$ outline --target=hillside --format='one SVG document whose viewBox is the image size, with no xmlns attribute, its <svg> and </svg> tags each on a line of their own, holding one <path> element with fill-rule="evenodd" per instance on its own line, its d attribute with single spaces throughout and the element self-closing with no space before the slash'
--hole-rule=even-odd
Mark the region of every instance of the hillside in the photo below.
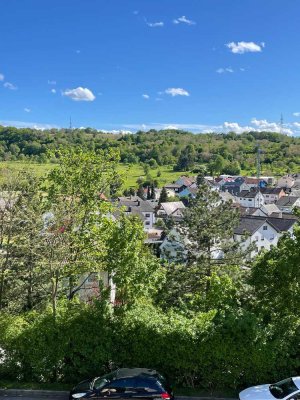
<svg viewBox="0 0 300 400">
<path fill-rule="evenodd" d="M 29 161 L 41 163 L 55 162 L 55 156 L 50 160 L 49 151 L 55 152 L 58 147 L 81 146 L 85 148 L 95 150 L 113 147 L 119 149 L 122 164 L 137 164 L 144 163 L 148 164 L 150 169 L 156 169 L 163 166 L 172 166 L 177 171 L 188 171 L 195 170 L 200 166 L 205 166 L 208 173 L 216 174 L 221 173 L 236 174 L 240 173 L 255 174 L 258 148 L 260 152 L 262 173 L 275 175 L 299 171 L 300 165 L 300 138 L 288 136 L 271 132 L 251 132 L 238 135 L 233 132 L 226 134 L 209 133 L 205 134 L 193 134 L 189 132 L 174 130 L 151 131 L 124 135 L 101 132 L 90 128 L 83 129 L 37 130 L 27 128 L 19 129 L 12 127 L 0 127 L 0 161 Z"/>
</svg>

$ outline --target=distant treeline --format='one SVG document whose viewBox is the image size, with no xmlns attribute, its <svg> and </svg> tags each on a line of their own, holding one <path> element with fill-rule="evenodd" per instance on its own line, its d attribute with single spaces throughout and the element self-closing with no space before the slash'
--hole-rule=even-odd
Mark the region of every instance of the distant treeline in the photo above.
<svg viewBox="0 0 300 400">
<path fill-rule="evenodd" d="M 300 171 L 300 138 L 288 136 L 272 132 L 247 132 L 240 134 L 232 132 L 226 134 L 214 133 L 198 134 L 177 130 L 151 130 L 147 132 L 139 131 L 135 134 L 115 134 L 98 131 L 90 128 L 82 129 L 63 129 L 39 130 L 26 128 L 20 129 L 13 127 L 0 127 L 0 161 L 24 161 L 28 159 L 38 163 L 56 162 L 55 151 L 59 148 L 73 147 L 80 146 L 89 150 L 119 148 L 122 163 L 143 163 L 148 164 L 150 168 L 157 168 L 164 165 L 174 165 L 174 169 L 180 171 L 196 171 L 201 166 L 205 166 L 208 173 L 214 174 L 219 173 L 238 174 L 242 171 L 249 173 L 255 173 L 258 147 L 261 155 L 262 169 L 263 173 L 277 174 Z M 52 155 L 48 152 L 52 150 Z"/>
</svg>

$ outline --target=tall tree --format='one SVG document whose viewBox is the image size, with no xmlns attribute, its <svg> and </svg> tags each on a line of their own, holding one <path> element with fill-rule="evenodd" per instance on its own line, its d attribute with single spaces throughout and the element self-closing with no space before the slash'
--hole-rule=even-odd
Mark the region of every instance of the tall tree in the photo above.
<svg viewBox="0 0 300 400">
<path fill-rule="evenodd" d="M 168 201 L 168 196 L 167 191 L 165 187 L 163 187 L 161 191 L 159 199 L 158 204 L 164 203 Z"/>
<path fill-rule="evenodd" d="M 99 263 L 99 257 L 105 255 L 106 247 L 106 241 L 110 231 L 110 227 L 113 223 L 109 215 L 112 209 L 110 203 L 102 200 L 102 194 L 109 193 L 114 182 L 119 180 L 119 176 L 116 170 L 118 155 L 115 151 L 87 152 L 79 150 L 68 150 L 59 152 L 59 166 L 51 171 L 47 177 L 46 188 L 48 193 L 47 204 L 50 217 L 48 223 L 48 228 L 45 238 L 47 244 L 45 254 L 45 262 L 48 266 L 51 285 L 51 300 L 53 313 L 55 317 L 58 296 L 66 290 L 63 281 L 66 277 L 69 281 L 68 289 L 70 298 L 80 289 L 78 282 L 83 273 L 97 272 L 103 268 Z"/>
<path fill-rule="evenodd" d="M 238 279 L 240 272 L 240 267 L 244 262 L 240 244 L 233 241 L 234 228 L 239 225 L 239 214 L 232 206 L 231 202 L 224 202 L 216 191 L 211 190 L 206 183 L 199 186 L 196 198 L 191 200 L 190 206 L 185 210 L 183 222 L 176 229 L 176 240 L 172 242 L 177 244 L 175 251 L 179 252 L 174 265 L 168 267 L 169 272 L 167 281 L 168 291 L 167 302 L 179 305 L 180 303 L 195 304 L 195 298 L 199 307 L 206 307 L 210 296 L 211 282 L 214 276 L 228 275 Z"/>
</svg>

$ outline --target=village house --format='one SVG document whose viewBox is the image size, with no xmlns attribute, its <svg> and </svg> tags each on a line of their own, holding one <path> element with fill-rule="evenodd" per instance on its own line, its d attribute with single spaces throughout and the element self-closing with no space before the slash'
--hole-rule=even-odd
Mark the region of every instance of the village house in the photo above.
<svg viewBox="0 0 300 400">
<path fill-rule="evenodd" d="M 153 207 L 149 201 L 143 200 L 137 196 L 132 196 L 128 197 L 117 197 L 117 203 L 118 207 L 124 207 L 126 215 L 138 215 L 143 222 L 145 231 L 152 229 L 155 223 L 155 211 Z"/>
<path fill-rule="evenodd" d="M 168 217 L 177 220 L 179 220 L 183 218 L 183 211 L 185 208 L 185 206 L 182 201 L 179 201 L 175 202 L 169 202 L 161 203 L 157 211 L 157 217 L 166 218 Z"/>
<path fill-rule="evenodd" d="M 236 197 L 238 203 L 242 206 L 246 208 L 252 207 L 256 208 L 260 208 L 264 203 L 264 198 L 262 194 L 259 189 L 256 190 L 254 189 L 248 191 L 246 190 L 241 191 Z"/>
<path fill-rule="evenodd" d="M 285 196 L 285 192 L 282 187 L 264 187 L 266 188 L 261 188 L 261 192 L 264 198 L 265 205 L 266 204 L 277 203 L 277 202 L 281 197 Z"/>
<path fill-rule="evenodd" d="M 276 204 L 279 209 L 283 212 L 292 213 L 295 207 L 300 207 L 300 198 L 295 196 L 284 196 L 279 199 Z"/>
<path fill-rule="evenodd" d="M 249 256 L 252 258 L 258 254 L 261 250 L 270 250 L 272 247 L 277 245 L 278 241 L 282 234 L 287 232 L 291 234 L 293 233 L 293 228 L 297 221 L 296 219 L 278 218 L 248 215 L 248 216 L 241 217 L 239 226 L 234 229 L 234 240 L 241 243 L 242 249 L 246 250 L 250 245 L 254 247 Z"/>
<path fill-rule="evenodd" d="M 292 176 L 288 175 L 287 175 L 278 179 L 277 186 L 278 187 L 282 188 L 286 190 L 288 190 L 292 188 L 294 186 L 295 180 Z"/>
<path fill-rule="evenodd" d="M 220 186 L 222 191 L 231 193 L 233 196 L 237 196 L 240 192 L 247 191 L 249 191 L 251 187 L 247 184 L 245 183 L 245 179 L 241 177 L 238 177 L 233 180 L 229 180 L 225 182 Z"/>
</svg>

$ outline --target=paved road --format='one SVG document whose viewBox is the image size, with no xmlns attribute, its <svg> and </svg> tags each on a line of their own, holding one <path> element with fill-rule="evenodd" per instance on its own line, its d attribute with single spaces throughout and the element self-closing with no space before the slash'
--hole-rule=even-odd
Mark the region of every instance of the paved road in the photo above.
<svg viewBox="0 0 300 400">
<path fill-rule="evenodd" d="M 45 397 L 33 396 L 29 397 L 19 396 L 0 396 L 0 400 L 67 400 L 67 398 L 63 397 Z"/>
</svg>

